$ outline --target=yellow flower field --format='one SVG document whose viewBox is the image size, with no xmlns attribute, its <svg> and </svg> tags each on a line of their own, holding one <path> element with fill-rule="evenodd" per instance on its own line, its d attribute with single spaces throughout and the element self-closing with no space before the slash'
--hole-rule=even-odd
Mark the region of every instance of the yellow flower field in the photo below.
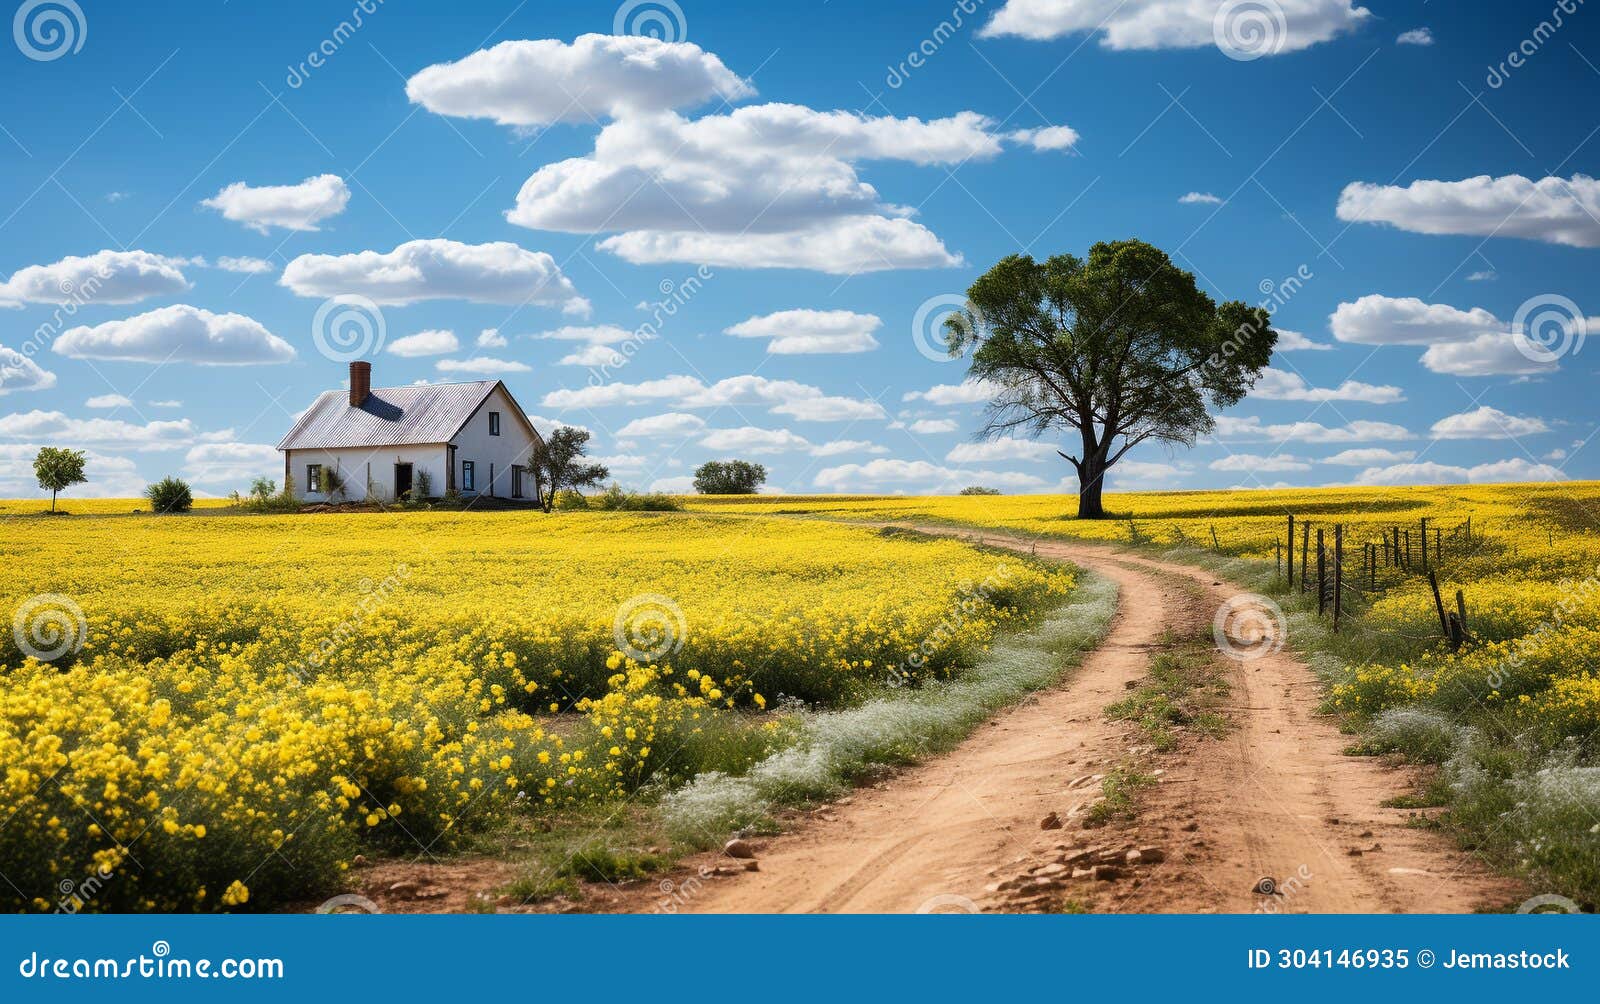
<svg viewBox="0 0 1600 1004">
<path fill-rule="evenodd" d="M 969 663 L 1005 621 L 1058 602 L 1074 587 L 1071 573 L 981 552 L 954 541 L 926 541 L 856 528 L 699 515 L 402 512 L 397 514 L 0 517 L 1 602 L 17 628 L 0 636 L 0 800 L 10 818 L 0 830 L 0 901 L 13 910 L 200 910 L 265 908 L 332 888 L 356 850 L 388 847 L 411 854 L 446 848 L 460 832 L 516 805 L 532 811 L 623 796 L 654 778 L 670 780 L 709 761 L 730 770 L 784 742 L 784 716 L 735 715 L 792 700 L 845 705 L 888 684 L 944 677 Z"/>
</svg>

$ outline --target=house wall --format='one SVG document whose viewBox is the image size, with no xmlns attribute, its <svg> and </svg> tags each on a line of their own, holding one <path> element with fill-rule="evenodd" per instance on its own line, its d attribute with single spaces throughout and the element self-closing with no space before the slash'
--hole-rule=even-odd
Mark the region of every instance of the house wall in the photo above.
<svg viewBox="0 0 1600 1004">
<path fill-rule="evenodd" d="M 312 464 L 332 465 L 344 476 L 345 486 L 340 500 L 361 501 L 367 499 L 368 471 L 378 500 L 389 502 L 395 501 L 394 484 L 394 467 L 396 463 L 411 463 L 413 467 L 413 485 L 417 484 L 421 473 L 426 471 L 431 479 L 430 491 L 436 496 L 444 494 L 446 466 L 444 445 L 431 445 L 319 450 L 303 449 L 287 451 L 297 497 L 310 501 L 328 501 L 327 497 L 306 484 L 306 465 Z"/>
<path fill-rule="evenodd" d="M 477 493 L 509 498 L 513 489 L 512 465 L 530 467 L 533 439 L 519 418 L 503 387 L 497 387 L 482 404 L 452 441 L 455 446 L 455 486 L 462 490 L 462 463 L 470 461 L 475 463 Z M 492 410 L 500 413 L 501 433 L 498 437 L 489 435 L 489 414 Z M 523 494 L 529 498 L 535 497 L 531 472 L 524 475 Z M 435 484 L 435 491 L 442 494 L 445 484 L 441 480 Z M 490 480 L 491 464 L 493 468 L 492 490 Z"/>
</svg>

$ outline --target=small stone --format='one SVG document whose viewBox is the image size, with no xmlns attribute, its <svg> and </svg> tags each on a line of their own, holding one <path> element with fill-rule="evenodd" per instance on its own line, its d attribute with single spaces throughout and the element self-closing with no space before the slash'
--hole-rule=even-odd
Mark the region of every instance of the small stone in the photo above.
<svg viewBox="0 0 1600 1004">
<path fill-rule="evenodd" d="M 1043 866 L 1036 871 L 1035 875 L 1046 876 L 1055 876 L 1066 872 L 1068 869 L 1066 865 L 1061 863 L 1051 863 Z"/>
<path fill-rule="evenodd" d="M 1362 856 L 1364 852 L 1360 848 L 1352 847 L 1347 850 L 1347 855 L 1353 857 L 1358 856 Z"/>
<path fill-rule="evenodd" d="M 1373 837 L 1373 831 L 1369 830 L 1364 830 L 1359 836 L 1364 839 L 1371 838 Z"/>
<path fill-rule="evenodd" d="M 1074 868 L 1071 874 L 1071 878 L 1076 879 L 1092 878 L 1093 873 L 1092 869 L 1088 868 Z"/>
<path fill-rule="evenodd" d="M 1161 863 L 1167 858 L 1164 850 L 1158 847 L 1152 846 L 1146 846 L 1138 849 L 1141 858 L 1144 863 L 1154 864 Z"/>
<path fill-rule="evenodd" d="M 420 890 L 420 884 L 414 881 L 405 880 L 396 882 L 389 886 L 388 892 L 397 897 L 407 898 L 414 897 Z"/>
<path fill-rule="evenodd" d="M 1116 881 L 1121 877 L 1122 873 L 1120 869 L 1114 866 L 1108 865 L 1095 865 L 1091 870 L 1093 879 L 1097 881 Z"/>
<path fill-rule="evenodd" d="M 1052 811 L 1040 821 L 1040 828 L 1043 830 L 1053 830 L 1062 828 L 1062 822 L 1058 814 Z"/>
<path fill-rule="evenodd" d="M 1186 832 L 1194 832 L 1199 829 L 1199 825 L 1197 821 L 1191 821 L 1184 824 L 1180 829 Z"/>
<path fill-rule="evenodd" d="M 1139 850 L 1129 850 L 1124 856 L 1125 863 L 1131 866 L 1135 866 L 1143 862 L 1143 856 Z"/>
<path fill-rule="evenodd" d="M 755 857 L 756 853 L 755 847 L 750 842 L 740 838 L 734 838 L 726 842 L 722 852 L 729 857 L 741 859 L 751 859 Z"/>
<path fill-rule="evenodd" d="M 760 870 L 758 861 L 754 859 L 751 859 L 744 862 L 744 870 L 747 872 L 756 872 Z"/>
<path fill-rule="evenodd" d="M 352 860 L 352 864 L 357 867 L 365 866 L 368 862 L 364 854 L 356 854 Z"/>
</svg>

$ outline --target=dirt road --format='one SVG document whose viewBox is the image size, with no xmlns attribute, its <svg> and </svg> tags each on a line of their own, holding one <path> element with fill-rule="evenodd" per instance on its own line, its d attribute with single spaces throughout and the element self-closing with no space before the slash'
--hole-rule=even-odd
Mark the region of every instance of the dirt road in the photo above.
<svg viewBox="0 0 1600 1004">
<path fill-rule="evenodd" d="M 1409 771 L 1342 753 L 1351 740 L 1315 712 L 1321 691 L 1309 667 L 1286 650 L 1226 665 L 1235 730 L 1221 739 L 1186 741 L 1176 752 L 1155 755 L 1136 750 L 1142 737 L 1127 724 L 1107 722 L 1102 711 L 1145 675 L 1149 660 L 1168 627 L 1190 634 L 1209 630 L 1218 607 L 1243 592 L 1201 570 L 1088 544 L 1056 542 L 1021 545 L 997 534 L 984 542 L 1070 560 L 1115 580 L 1121 591 L 1118 614 L 1105 641 L 1063 684 L 995 718 L 956 750 L 843 800 L 761 848 L 759 870 L 682 886 L 674 908 L 683 912 L 883 912 L 1058 909 L 1064 901 L 1087 909 L 1126 912 L 1459 912 L 1516 901 L 1518 886 L 1489 874 L 1439 832 L 1408 825 L 1408 811 L 1381 807 L 1384 800 L 1413 790 Z M 1085 830 L 1080 813 L 1101 795 L 1101 776 L 1133 756 L 1162 774 L 1145 795 L 1136 821 Z M 688 863 L 692 869 L 738 864 L 709 854 Z M 625 908 L 650 910 L 659 899 L 653 889 Z M 1042 830 L 1041 821 L 1054 812 L 1064 827 Z M 922 527 L 928 532 L 975 536 L 971 532 Z M 1273 893 L 1257 891 L 1262 879 L 1272 879 Z"/>
</svg>

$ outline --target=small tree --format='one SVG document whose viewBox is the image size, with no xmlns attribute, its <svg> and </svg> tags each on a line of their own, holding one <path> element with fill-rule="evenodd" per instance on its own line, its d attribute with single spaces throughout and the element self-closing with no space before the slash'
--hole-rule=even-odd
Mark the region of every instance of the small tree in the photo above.
<svg viewBox="0 0 1600 1004">
<path fill-rule="evenodd" d="M 278 488 L 274 480 L 266 477 L 257 477 L 252 482 L 250 488 L 250 496 L 256 505 L 262 507 L 266 506 Z"/>
<path fill-rule="evenodd" d="M 961 489 L 958 495 L 967 496 L 996 496 L 1001 494 L 1000 490 L 993 488 L 982 486 L 971 486 Z"/>
<path fill-rule="evenodd" d="M 153 512 L 158 514 L 169 513 L 181 513 L 190 511 L 193 501 L 190 487 L 184 480 L 169 476 L 147 487 L 145 494 L 151 504 Z"/>
<path fill-rule="evenodd" d="M 322 465 L 320 469 L 320 484 L 318 488 L 328 499 L 332 500 L 334 496 L 342 493 L 346 484 L 341 473 L 332 465 Z"/>
<path fill-rule="evenodd" d="M 58 492 L 74 485 L 88 482 L 84 473 L 85 463 L 85 452 L 51 447 L 42 447 L 34 459 L 34 472 L 41 488 L 52 491 L 51 513 L 56 512 L 56 496 Z"/>
<path fill-rule="evenodd" d="M 755 494 L 760 486 L 766 481 L 767 473 L 763 465 L 740 460 L 706 462 L 695 471 L 693 485 L 698 493 L 710 495 L 742 495 Z"/>
<path fill-rule="evenodd" d="M 553 510 L 557 493 L 565 489 L 574 490 L 599 484 L 609 478 L 609 470 L 603 465 L 585 462 L 586 446 L 591 436 L 588 431 L 562 425 L 552 431 L 549 436 L 537 441 L 531 456 L 531 464 L 537 479 L 541 509 L 548 514 Z"/>
</svg>

